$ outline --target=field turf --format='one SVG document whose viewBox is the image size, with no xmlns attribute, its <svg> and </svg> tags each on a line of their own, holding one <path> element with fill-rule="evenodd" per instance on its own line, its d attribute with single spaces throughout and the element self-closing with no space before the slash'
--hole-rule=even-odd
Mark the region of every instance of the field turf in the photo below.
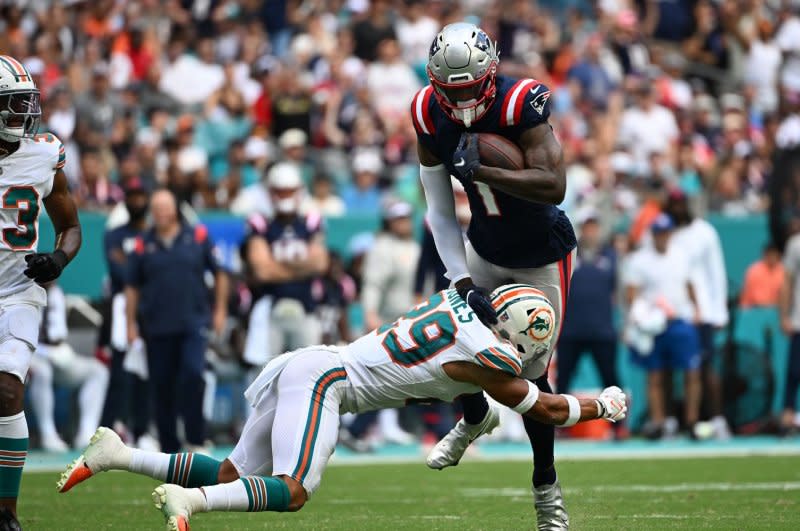
<svg viewBox="0 0 800 531">
<path fill-rule="evenodd" d="M 558 466 L 574 530 L 651 530 L 655 529 L 800 530 L 800 457 L 739 457 L 692 459 L 576 461 L 562 462 Z M 424 464 L 346 465 L 329 467 L 318 492 L 300 513 L 288 514 L 262 513 L 257 514 L 231 513 L 201 514 L 192 519 L 193 531 L 214 530 L 287 529 L 296 530 L 517 530 L 534 528 L 534 515 L 529 488 L 530 465 L 525 462 L 471 462 L 440 472 L 426 470 Z M 25 473 L 20 508 L 25 530 L 88 530 L 99 529 L 132 530 L 163 529 L 163 519 L 151 504 L 150 493 L 158 482 L 142 477 L 118 472 L 101 474 L 66 494 L 55 493 L 57 473 Z"/>
</svg>

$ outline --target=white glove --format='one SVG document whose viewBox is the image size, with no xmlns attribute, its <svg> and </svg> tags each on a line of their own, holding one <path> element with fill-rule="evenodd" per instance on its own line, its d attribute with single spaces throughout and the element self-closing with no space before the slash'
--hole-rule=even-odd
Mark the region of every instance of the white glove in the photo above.
<svg viewBox="0 0 800 531">
<path fill-rule="evenodd" d="M 625 418 L 627 410 L 626 399 L 626 395 L 619 387 L 613 386 L 604 389 L 596 400 L 598 407 L 599 418 L 603 418 L 612 422 L 616 422 Z"/>
</svg>

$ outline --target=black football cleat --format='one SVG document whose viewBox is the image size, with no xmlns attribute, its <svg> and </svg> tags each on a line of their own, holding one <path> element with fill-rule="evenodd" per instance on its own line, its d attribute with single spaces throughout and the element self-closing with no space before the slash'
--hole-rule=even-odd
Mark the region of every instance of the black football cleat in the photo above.
<svg viewBox="0 0 800 531">
<path fill-rule="evenodd" d="M 8 508 L 2 508 L 0 511 L 0 531 L 22 531 L 22 528 L 18 520 Z"/>
</svg>

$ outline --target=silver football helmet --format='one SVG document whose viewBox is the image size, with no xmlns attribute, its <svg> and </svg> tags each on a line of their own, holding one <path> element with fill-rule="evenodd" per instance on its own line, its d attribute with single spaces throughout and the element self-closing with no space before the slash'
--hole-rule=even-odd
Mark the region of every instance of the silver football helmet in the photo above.
<svg viewBox="0 0 800 531">
<path fill-rule="evenodd" d="M 464 124 L 467 128 L 484 114 L 489 107 L 496 93 L 495 77 L 499 61 L 496 45 L 483 30 L 473 24 L 460 22 L 451 24 L 444 27 L 431 44 L 427 72 L 437 100 L 444 111 L 453 119 Z"/>
</svg>

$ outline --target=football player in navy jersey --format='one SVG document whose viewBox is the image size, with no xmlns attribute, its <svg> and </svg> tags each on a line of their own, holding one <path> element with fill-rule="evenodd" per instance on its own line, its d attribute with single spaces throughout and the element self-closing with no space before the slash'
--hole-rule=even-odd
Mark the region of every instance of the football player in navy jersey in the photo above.
<svg viewBox="0 0 800 531">
<path fill-rule="evenodd" d="M 322 230 L 322 218 L 316 211 L 303 216 L 300 212 L 303 184 L 300 169 L 291 162 L 279 162 L 270 169 L 267 176 L 267 184 L 275 215 L 270 220 L 256 213 L 248 219 L 249 235 L 243 243 L 241 251 L 246 264 L 254 300 L 244 355 L 245 362 L 259 366 L 282 352 L 319 343 L 322 335 L 321 324 L 315 312 L 317 302 L 312 293 L 313 281 L 327 270 L 329 259 Z"/>
<path fill-rule="evenodd" d="M 427 69 L 430 84 L 415 94 L 410 109 L 417 135 L 421 178 L 428 205 L 428 221 L 449 278 L 464 299 L 487 326 L 498 321 L 486 292 L 512 281 L 531 284 L 543 291 L 556 309 L 556 321 L 548 333 L 559 334 L 569 287 L 576 241 L 571 222 L 557 206 L 564 198 L 566 182 L 562 151 L 548 122 L 550 89 L 533 79 L 514 79 L 497 74 L 498 56 L 495 43 L 479 27 L 464 22 L 447 25 L 432 42 Z M 554 428 L 524 418 L 534 455 L 533 490 L 539 530 L 568 529 L 569 522 L 553 463 Z M 427 460 L 429 467 L 439 469 L 457 464 L 470 442 L 498 426 L 498 413 L 488 405 L 482 393 L 463 398 L 464 418 L 433 448 Z M 520 147 L 526 168 L 517 171 L 482 165 L 478 153 L 478 133 L 491 133 L 503 136 Z M 468 195 L 472 216 L 465 245 L 455 214 L 450 174 L 459 179 Z M 522 373 L 544 390 L 550 390 L 546 375 L 552 349 L 529 363 Z"/>
</svg>

